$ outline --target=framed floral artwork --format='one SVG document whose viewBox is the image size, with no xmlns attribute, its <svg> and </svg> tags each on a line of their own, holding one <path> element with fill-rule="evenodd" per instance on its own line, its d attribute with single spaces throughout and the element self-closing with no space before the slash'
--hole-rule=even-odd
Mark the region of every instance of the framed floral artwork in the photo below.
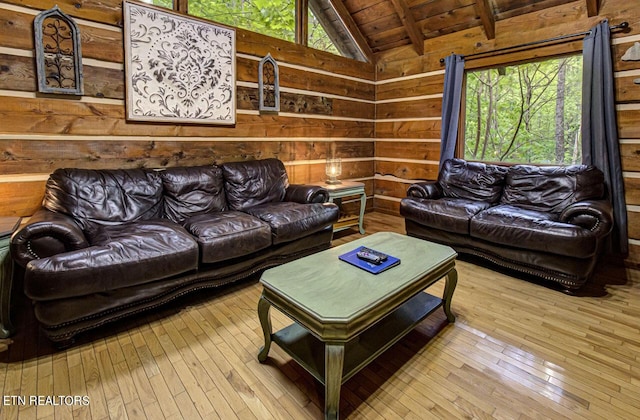
<svg viewBox="0 0 640 420">
<path fill-rule="evenodd" d="M 234 125 L 236 118 L 236 89 L 235 30 L 153 7 L 148 7 L 137 3 L 123 2 L 124 28 L 127 120 L 144 121 Z"/>
</svg>

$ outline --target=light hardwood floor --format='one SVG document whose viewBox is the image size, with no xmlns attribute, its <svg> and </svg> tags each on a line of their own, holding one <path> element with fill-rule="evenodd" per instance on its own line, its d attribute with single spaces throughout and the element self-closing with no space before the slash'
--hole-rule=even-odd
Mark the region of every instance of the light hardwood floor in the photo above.
<svg viewBox="0 0 640 420">
<path fill-rule="evenodd" d="M 342 387 L 340 408 L 341 418 L 362 419 L 497 418 L 506 419 L 638 419 L 640 415 L 640 272 L 619 267 L 602 267 L 596 281 L 606 283 L 606 297 L 574 297 L 464 261 L 457 262 L 459 280 L 451 308 L 457 316 L 456 324 L 447 324 L 439 311 Z M 274 344 L 265 365 L 255 359 L 263 341 L 256 310 L 261 289 L 256 278 L 225 289 L 191 297 L 156 314 L 132 320 L 86 336 L 82 342 L 67 351 L 55 352 L 37 332 L 27 304 L 23 304 L 17 317 L 19 332 L 0 357 L 0 419 L 218 419 L 322 419 L 323 388 Z M 370 212 L 365 219 L 367 234 L 384 230 L 404 232 L 402 218 Z M 89 405 L 30 405 L 29 396 L 54 397 L 48 403 L 60 403 L 58 396 L 87 396 Z M 333 244 L 345 243 L 361 236 L 353 230 L 337 234 Z M 283 315 L 271 310 L 274 330 L 291 322 Z M 442 293 L 441 285 L 435 285 L 430 293 Z M 24 406 L 13 395 L 27 398 Z"/>
</svg>

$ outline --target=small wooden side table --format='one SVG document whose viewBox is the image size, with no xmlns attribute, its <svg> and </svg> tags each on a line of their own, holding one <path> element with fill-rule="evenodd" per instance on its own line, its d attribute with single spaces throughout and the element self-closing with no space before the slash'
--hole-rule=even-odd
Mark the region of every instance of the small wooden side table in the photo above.
<svg viewBox="0 0 640 420">
<path fill-rule="evenodd" d="M 13 263 L 11 258 L 9 245 L 11 236 L 19 226 L 21 218 L 17 217 L 0 217 L 0 338 L 6 338 L 13 334 L 14 328 L 11 322 L 10 315 L 12 285 Z"/>
<path fill-rule="evenodd" d="M 339 205 L 341 204 L 342 198 L 350 196 L 360 196 L 360 207 L 358 215 L 341 215 L 339 220 L 334 225 L 334 232 L 349 228 L 353 226 L 358 226 L 360 234 L 364 234 L 363 220 L 366 206 L 366 199 L 365 184 L 360 182 L 348 181 L 342 181 L 338 184 L 329 184 L 322 182 L 312 184 L 321 186 L 328 190 L 331 201 Z"/>
</svg>

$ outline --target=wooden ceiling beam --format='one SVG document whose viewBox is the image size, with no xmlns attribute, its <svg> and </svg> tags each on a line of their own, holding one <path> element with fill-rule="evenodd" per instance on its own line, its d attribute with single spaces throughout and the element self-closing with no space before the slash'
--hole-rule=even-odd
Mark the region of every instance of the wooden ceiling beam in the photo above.
<svg viewBox="0 0 640 420">
<path fill-rule="evenodd" d="M 479 16 L 481 21 L 486 35 L 488 40 L 495 39 L 495 20 L 492 8 L 488 0 L 477 0 L 475 4 L 477 12 Z"/>
<path fill-rule="evenodd" d="M 328 0 L 350 34 L 360 50 L 369 62 L 373 63 L 374 61 L 373 52 L 365 36 L 363 35 L 358 26 L 353 19 L 349 11 L 341 0 Z"/>
<path fill-rule="evenodd" d="M 424 55 L 424 36 L 416 23 L 411 11 L 404 0 L 391 0 L 392 3 L 405 28 L 414 47 L 419 56 Z"/>
<path fill-rule="evenodd" d="M 593 17 L 598 15 L 599 13 L 600 1 L 598 0 L 586 0 L 586 5 L 587 9 L 588 17 Z"/>
</svg>

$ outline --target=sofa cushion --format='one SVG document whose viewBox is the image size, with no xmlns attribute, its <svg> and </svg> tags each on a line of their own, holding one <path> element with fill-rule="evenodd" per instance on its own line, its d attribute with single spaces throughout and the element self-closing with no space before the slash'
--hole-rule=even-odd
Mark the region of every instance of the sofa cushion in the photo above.
<svg viewBox="0 0 640 420">
<path fill-rule="evenodd" d="M 286 171 L 282 162 L 277 159 L 268 159 L 240 162 L 225 163 L 222 168 L 225 184 L 225 189 L 228 205 L 231 210 L 242 211 L 251 207 L 267 203 L 283 201 L 289 183 Z"/>
<path fill-rule="evenodd" d="M 186 220 L 185 227 L 195 238 L 200 248 L 201 262 L 206 263 L 213 263 L 247 255 L 270 246 L 272 242 L 271 229 L 268 224 L 253 216 L 244 213 L 233 211 L 197 215 Z"/>
<path fill-rule="evenodd" d="M 291 202 L 283 202 L 279 203 L 269 203 L 249 208 L 246 212 L 263 220 L 271 227 L 272 239 L 273 245 L 298 239 L 326 228 L 330 226 L 338 220 L 339 216 L 339 211 L 337 205 L 330 203 L 319 203 L 303 204 Z"/>
<path fill-rule="evenodd" d="M 438 178 L 438 182 L 442 190 L 442 196 L 452 198 L 461 198 L 471 200 L 482 201 L 490 203 L 497 203 L 501 196 L 507 171 L 506 167 L 475 162 L 469 162 L 459 159 L 448 159 L 443 165 Z"/>
<path fill-rule="evenodd" d="M 500 203 L 516 206 L 527 209 L 545 212 L 560 213 L 569 205 L 579 201 L 590 199 L 600 199 L 604 193 L 604 178 L 602 172 L 595 167 L 583 165 L 574 165 L 562 167 L 558 166 L 543 167 L 528 165 L 515 165 L 509 169 L 503 194 Z"/>
<path fill-rule="evenodd" d="M 47 209 L 69 215 L 74 218 L 83 230 L 91 230 L 100 225 L 111 225 L 141 220 L 146 220 L 160 217 L 162 209 L 162 182 L 159 174 L 155 171 L 140 169 L 116 170 L 62 169 L 57 169 L 50 176 L 47 182 L 43 205 Z"/>
<path fill-rule="evenodd" d="M 177 223 L 181 224 L 187 219 L 195 215 L 226 210 L 226 201 L 221 167 L 213 165 L 206 166 L 169 168 L 160 172 L 164 190 L 164 213 L 165 217 Z"/>
<path fill-rule="evenodd" d="M 439 229 L 450 232 L 469 235 L 469 224 L 472 217 L 479 212 L 490 207 L 490 203 L 457 198 L 443 198 L 434 200 L 430 199 L 412 198 L 406 198 L 401 200 L 400 209 L 400 214 L 408 219 L 429 227 Z"/>
<path fill-rule="evenodd" d="M 90 237 L 90 247 L 30 261 L 25 272 L 24 289 L 28 297 L 38 300 L 51 300 L 111 291 L 117 289 L 151 282 L 181 274 L 196 269 L 198 265 L 198 245 L 191 235 L 181 226 L 166 220 L 153 220 L 102 227 L 94 232 L 94 236 Z"/>
<path fill-rule="evenodd" d="M 597 236 L 589 230 L 575 225 L 559 222 L 553 213 L 528 210 L 508 205 L 497 205 L 481 212 L 472 218 L 470 226 L 471 236 L 479 239 L 512 247 L 545 252 L 579 258 L 587 258 L 593 256 L 597 250 Z"/>
</svg>

